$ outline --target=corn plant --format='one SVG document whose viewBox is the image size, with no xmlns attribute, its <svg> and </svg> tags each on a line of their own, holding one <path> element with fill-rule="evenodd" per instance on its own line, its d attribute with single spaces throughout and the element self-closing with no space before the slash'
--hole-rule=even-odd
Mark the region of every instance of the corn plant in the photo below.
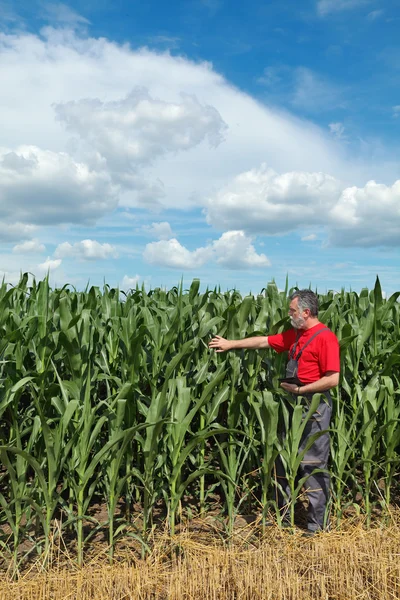
<svg viewBox="0 0 400 600">
<path fill-rule="evenodd" d="M 307 481 L 296 481 L 300 458 L 299 443 L 303 426 L 301 406 L 295 406 L 291 422 L 285 408 L 286 399 L 277 379 L 284 374 L 286 356 L 269 350 L 216 354 L 208 349 L 208 341 L 214 334 L 235 338 L 279 332 L 290 326 L 287 314 L 290 289 L 279 291 L 274 282 L 268 283 L 259 294 L 242 297 L 238 290 L 224 291 L 218 288 L 202 290 L 198 279 L 186 291 L 182 283 L 171 289 L 137 287 L 124 293 L 117 288 L 89 286 L 81 292 L 68 285 L 52 290 L 47 277 L 38 282 L 24 274 L 16 286 L 0 284 L 0 550 L 16 574 L 25 561 L 39 553 L 44 566 L 48 560 L 52 529 L 56 520 L 70 536 L 75 536 L 78 565 L 83 563 L 85 549 L 97 531 L 106 529 L 110 562 L 120 537 L 132 535 L 146 551 L 150 531 L 158 524 L 154 514 L 165 514 L 171 533 L 176 529 L 185 494 L 191 497 L 191 511 L 206 517 L 210 497 L 219 498 L 219 513 L 228 517 L 227 534 L 232 533 L 236 514 L 243 509 L 260 514 L 264 528 L 269 509 L 275 508 L 274 463 L 280 453 L 291 488 L 290 518 L 293 524 L 295 499 Z M 395 495 L 400 454 L 399 394 L 400 384 L 400 291 L 384 299 L 378 277 L 372 290 L 319 293 L 320 318 L 339 338 L 341 349 L 341 374 L 339 388 L 333 392 L 333 414 L 330 427 L 333 518 L 339 522 L 347 508 L 356 508 L 370 520 L 377 506 L 386 519 Z M 102 523 L 93 517 L 93 505 L 104 504 L 108 516 Z M 286 422 L 286 439 L 279 438 L 278 418 Z M 116 515 L 119 506 L 125 506 L 125 512 Z M 140 526 L 134 525 L 139 512 Z"/>
</svg>

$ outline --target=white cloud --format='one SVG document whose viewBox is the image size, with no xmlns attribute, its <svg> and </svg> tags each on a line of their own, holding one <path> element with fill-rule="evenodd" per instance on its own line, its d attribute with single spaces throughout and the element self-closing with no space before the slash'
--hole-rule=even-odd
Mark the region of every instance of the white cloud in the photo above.
<svg viewBox="0 0 400 600">
<path fill-rule="evenodd" d="M 0 98 L 3 149 L 0 156 L 0 239 L 18 243 L 39 236 L 34 225 L 77 224 L 94 224 L 102 216 L 108 217 L 117 205 L 143 209 L 188 209 L 205 206 L 208 220 L 220 233 L 231 230 L 271 235 L 323 223 L 329 210 L 335 205 L 345 184 L 363 187 L 368 178 L 390 182 L 399 167 L 394 163 L 353 161 L 328 131 L 276 108 L 271 108 L 233 87 L 208 64 L 145 49 L 133 49 L 128 46 L 77 34 L 71 29 L 44 28 L 39 36 L 20 31 L 13 35 L 0 33 L 0 81 L 7 81 Z M 308 70 L 297 72 L 297 104 L 307 102 L 307 93 L 316 93 L 319 108 L 329 104 L 329 82 Z M 172 250 L 179 268 L 219 260 L 214 244 L 191 252 L 176 240 Z M 146 255 L 156 260 L 161 247 L 146 247 Z M 163 219 L 140 212 L 134 213 L 149 222 Z M 262 254 L 259 260 L 248 249 L 249 262 L 265 261 Z M 172 238 L 159 240 L 167 245 L 165 251 L 171 250 Z M 343 100 L 340 89 L 334 98 L 336 104 Z M 55 105 L 63 121 L 55 118 Z M 215 207 L 209 204 L 206 198 L 215 199 Z M 157 237 L 170 237 L 166 230 Z M 268 168 L 257 168 L 264 161 Z M 81 237 L 96 237 L 88 232 Z M 174 260 L 164 257 L 166 264 Z"/>
<path fill-rule="evenodd" d="M 47 257 L 46 261 L 45 261 L 37 266 L 37 270 L 42 274 L 46 273 L 50 270 L 54 270 L 58 268 L 61 264 L 62 261 L 59 259 L 54 260 L 49 257 Z"/>
<path fill-rule="evenodd" d="M 32 236 L 37 230 L 37 227 L 33 225 L 18 222 L 14 223 L 8 223 L 4 221 L 0 223 L 0 240 L 6 242 L 16 242 L 22 240 L 26 240 Z"/>
<path fill-rule="evenodd" d="M 143 229 L 147 234 L 160 240 L 167 240 L 173 238 L 174 234 L 169 223 L 167 222 L 153 222 L 151 226 L 143 226 L 142 230 Z"/>
<path fill-rule="evenodd" d="M 122 280 L 121 285 L 120 287 L 125 290 L 131 288 L 135 288 L 136 286 L 139 282 L 141 278 L 141 276 L 140 275 L 136 275 L 132 277 L 125 275 Z"/>
<path fill-rule="evenodd" d="M 287 233 L 303 225 L 307 226 L 320 223 L 339 195 L 342 186 L 336 179 L 323 173 L 294 172 L 279 174 L 264 166 L 238 175 L 234 180 L 215 195 L 208 199 L 206 211 L 208 223 L 219 229 L 242 229 L 248 232 L 269 235 Z"/>
<path fill-rule="evenodd" d="M 315 241 L 317 238 L 316 234 L 311 234 L 303 237 L 301 237 L 301 241 L 307 241 L 305 242 L 311 241 Z"/>
<path fill-rule="evenodd" d="M 345 139 L 345 133 L 344 135 L 345 129 L 343 123 L 339 122 L 335 122 L 337 123 L 330 123 L 329 126 L 330 131 L 335 138 L 339 139 Z"/>
<path fill-rule="evenodd" d="M 327 216 L 331 227 L 331 243 L 347 246 L 400 246 L 400 179 L 390 187 L 370 180 L 362 189 L 355 186 L 344 189 L 335 205 Z"/>
<path fill-rule="evenodd" d="M 162 240 L 157 242 L 153 242 L 146 245 L 143 255 L 144 259 L 150 264 L 179 269 L 192 269 L 200 267 L 206 263 L 211 256 L 212 252 L 210 248 L 200 248 L 191 252 L 179 243 L 177 239 L 174 238 L 169 240 Z"/>
<path fill-rule="evenodd" d="M 133 173 L 126 172 L 117 174 L 114 171 L 113 178 L 118 179 L 122 187 L 119 202 L 119 206 L 129 208 L 144 208 L 154 212 L 159 212 L 162 208 L 162 202 L 166 195 L 163 182 L 158 178 L 152 181 L 148 181 L 141 176 Z"/>
<path fill-rule="evenodd" d="M 31 224 L 88 223 L 94 223 L 99 217 L 115 208 L 117 204 L 116 192 L 107 173 L 90 170 L 86 164 L 74 161 L 68 154 L 41 149 L 35 146 L 22 146 L 13 150 L 0 149 L 0 218 Z"/>
<path fill-rule="evenodd" d="M 195 63 L 180 57 L 144 49 L 136 50 L 102 39 L 79 36 L 71 30 L 44 28 L 40 37 L 25 32 L 13 35 L 0 34 L 0 80 L 7 81 L 0 100 L 2 119 L 2 142 L 8 149 L 26 145 L 27 140 L 48 152 L 69 154 L 72 162 L 86 164 L 88 169 L 123 184 L 124 188 L 118 200 L 124 206 L 187 208 L 199 204 L 204 193 L 218 188 L 239 172 L 250 169 L 264 160 L 270 167 L 278 171 L 305 170 L 330 171 L 341 177 L 349 173 L 356 184 L 364 183 L 358 167 L 351 166 L 340 155 L 329 135 L 310 123 L 266 106 L 234 88 L 206 63 Z M 209 145 L 217 143 L 225 135 L 224 142 L 210 149 Z M 55 119 L 55 106 L 62 120 Z M 27 78 L 26 72 L 35 73 L 35 77 Z M 58 194 L 55 189 L 53 196 L 57 202 Z"/>
<path fill-rule="evenodd" d="M 13 253 L 39 253 L 44 252 L 46 248 L 44 244 L 41 244 L 38 240 L 34 239 L 33 240 L 29 240 L 20 244 L 15 245 L 13 248 Z"/>
<path fill-rule="evenodd" d="M 179 269 L 191 269 L 198 268 L 209 262 L 214 261 L 221 266 L 232 269 L 242 269 L 266 267 L 270 265 L 269 259 L 263 254 L 257 254 L 252 242 L 252 238 L 245 235 L 243 231 L 231 231 L 223 233 L 220 238 L 205 247 L 190 251 L 175 239 L 165 241 L 153 242 L 147 245 L 143 256 L 148 263 Z"/>
<path fill-rule="evenodd" d="M 126 183 L 130 182 L 124 175 L 142 164 L 153 162 L 156 157 L 172 152 L 187 150 L 207 139 L 211 146 L 216 147 L 222 141 L 226 125 L 217 110 L 209 105 L 202 105 L 195 96 L 183 93 L 179 102 L 171 103 L 151 97 L 147 89 L 138 87 L 133 89 L 125 98 L 110 102 L 103 102 L 98 99 L 88 99 L 56 105 L 55 109 L 59 120 L 66 125 L 68 130 L 76 134 L 107 160 L 108 167 Z"/>
<path fill-rule="evenodd" d="M 315 225 L 326 228 L 331 244 L 346 246 L 400 246 L 400 180 L 396 181 L 391 187 L 371 181 L 361 188 L 356 186 L 346 187 L 334 178 L 322 173 L 295 172 L 278 174 L 262 165 L 260 169 L 247 172 L 236 177 L 230 184 L 208 199 L 206 214 L 207 221 L 217 229 L 241 229 L 247 233 L 270 235 L 285 234 L 298 229 Z"/>
<path fill-rule="evenodd" d="M 72 245 L 67 242 L 58 245 L 54 253 L 55 258 L 76 258 L 82 260 L 104 260 L 119 257 L 115 247 L 107 243 L 101 244 L 94 240 L 86 239 Z"/>
<path fill-rule="evenodd" d="M 269 259 L 263 254 L 257 254 L 255 249 L 249 237 L 245 235 L 243 231 L 229 231 L 222 234 L 221 238 L 213 243 L 213 250 L 215 254 L 217 263 L 227 268 L 238 269 L 266 267 L 271 265 Z"/>
<path fill-rule="evenodd" d="M 372 0 L 318 0 L 317 5 L 317 10 L 320 16 L 326 16 L 331 13 L 338 12 L 355 9 L 362 6 L 369 4 Z"/>
</svg>

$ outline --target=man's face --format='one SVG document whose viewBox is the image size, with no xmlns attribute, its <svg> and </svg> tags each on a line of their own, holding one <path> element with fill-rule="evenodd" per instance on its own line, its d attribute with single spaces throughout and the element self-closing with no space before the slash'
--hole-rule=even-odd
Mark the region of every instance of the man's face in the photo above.
<svg viewBox="0 0 400 600">
<path fill-rule="evenodd" d="M 298 298 L 296 297 L 290 302 L 289 311 L 289 315 L 291 320 L 291 324 L 294 328 L 299 329 L 303 329 L 306 323 L 305 319 L 308 315 L 309 310 L 301 311 L 298 305 Z"/>
</svg>

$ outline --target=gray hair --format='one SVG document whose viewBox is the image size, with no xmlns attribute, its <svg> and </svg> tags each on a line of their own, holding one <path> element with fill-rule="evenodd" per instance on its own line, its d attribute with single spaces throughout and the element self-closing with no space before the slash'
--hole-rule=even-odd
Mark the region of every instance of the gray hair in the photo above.
<svg viewBox="0 0 400 600">
<path fill-rule="evenodd" d="M 301 310 L 309 309 L 312 317 L 318 317 L 318 298 L 315 293 L 308 289 L 298 290 L 293 293 L 290 298 L 292 301 L 294 298 L 298 298 L 298 305 Z"/>
</svg>

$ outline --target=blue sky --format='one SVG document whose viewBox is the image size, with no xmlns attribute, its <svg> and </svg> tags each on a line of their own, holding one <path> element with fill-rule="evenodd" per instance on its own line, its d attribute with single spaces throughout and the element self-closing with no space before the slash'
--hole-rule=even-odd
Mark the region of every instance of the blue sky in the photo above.
<svg viewBox="0 0 400 600">
<path fill-rule="evenodd" d="M 258 292 L 273 278 L 282 288 L 287 274 L 291 284 L 329 289 L 372 287 L 377 273 L 387 295 L 400 289 L 400 172 L 399 149 L 400 111 L 400 7 L 396 0 L 336 0 L 272 1 L 181 0 L 174 3 L 92 0 L 86 2 L 50 3 L 0 1 L 0 111 L 2 126 L 0 141 L 0 232 L 1 273 L 13 284 L 23 270 L 42 278 L 49 268 L 54 284 L 70 283 L 78 287 L 106 282 L 126 289 L 137 284 L 169 287 L 199 277 L 203 285 Z"/>
</svg>

